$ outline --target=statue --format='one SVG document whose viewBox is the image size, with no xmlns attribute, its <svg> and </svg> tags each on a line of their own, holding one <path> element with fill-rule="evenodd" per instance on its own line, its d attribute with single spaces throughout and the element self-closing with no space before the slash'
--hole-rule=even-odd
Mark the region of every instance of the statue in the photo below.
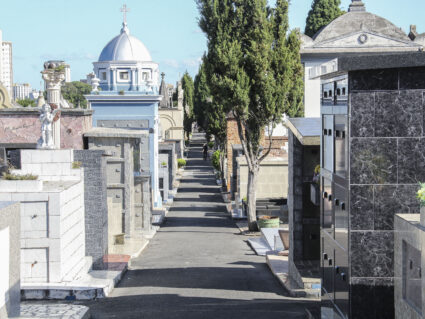
<svg viewBox="0 0 425 319">
<path fill-rule="evenodd" d="M 42 111 L 40 116 L 41 126 L 42 135 L 39 141 L 38 146 L 39 149 L 54 149 L 55 147 L 53 139 L 53 135 L 52 131 L 53 123 L 58 119 L 60 110 L 56 109 L 52 111 L 49 104 L 43 104 Z"/>
</svg>

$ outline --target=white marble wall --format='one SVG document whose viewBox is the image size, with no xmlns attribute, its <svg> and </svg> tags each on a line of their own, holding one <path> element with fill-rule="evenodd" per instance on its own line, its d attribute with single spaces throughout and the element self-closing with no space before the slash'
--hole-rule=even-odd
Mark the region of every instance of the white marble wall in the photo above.
<svg viewBox="0 0 425 319">
<path fill-rule="evenodd" d="M 21 201 L 21 276 L 22 284 L 62 283 L 72 281 L 83 270 L 85 263 L 85 237 L 84 214 L 84 188 L 83 173 L 81 169 L 72 169 L 73 152 L 69 150 L 29 150 L 21 152 L 22 170 L 16 170 L 15 173 L 22 174 L 33 174 L 38 175 L 38 179 L 42 181 L 42 188 L 31 191 L 24 188 L 19 192 L 19 184 L 28 181 L 18 182 L 8 192 L 0 180 L 0 201 Z"/>
</svg>

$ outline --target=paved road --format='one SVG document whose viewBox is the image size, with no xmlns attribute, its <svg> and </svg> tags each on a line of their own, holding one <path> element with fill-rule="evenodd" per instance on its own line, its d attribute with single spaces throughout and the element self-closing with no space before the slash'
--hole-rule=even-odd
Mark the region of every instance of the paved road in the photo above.
<svg viewBox="0 0 425 319">
<path fill-rule="evenodd" d="M 251 318 L 262 319 L 305 318 L 305 308 L 311 306 L 311 302 L 287 298 L 284 290 L 270 272 L 263 257 L 255 256 L 245 242 L 246 238 L 240 235 L 233 221 L 226 216 L 219 190 L 215 183 L 212 169 L 209 163 L 202 160 L 201 135 L 195 135 L 193 144 L 190 150 L 188 164 L 173 206 L 164 225 L 140 257 L 132 262 L 132 266 L 110 298 L 90 303 L 92 318 L 144 318 L 215 319 Z"/>
</svg>

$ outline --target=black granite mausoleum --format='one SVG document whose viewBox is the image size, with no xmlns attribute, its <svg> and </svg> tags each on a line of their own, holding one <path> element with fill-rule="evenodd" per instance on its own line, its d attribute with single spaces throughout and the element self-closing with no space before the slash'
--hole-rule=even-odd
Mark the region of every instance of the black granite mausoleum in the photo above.
<svg viewBox="0 0 425 319">
<path fill-rule="evenodd" d="M 313 71 L 312 77 L 321 75 L 322 89 L 321 192 L 321 256 L 322 278 L 322 318 L 394 318 L 394 218 L 396 214 L 409 213 L 419 213 L 419 204 L 415 197 L 419 181 L 425 181 L 425 137 L 424 133 L 425 53 L 419 52 L 393 55 L 346 57 L 328 63 Z"/>
</svg>

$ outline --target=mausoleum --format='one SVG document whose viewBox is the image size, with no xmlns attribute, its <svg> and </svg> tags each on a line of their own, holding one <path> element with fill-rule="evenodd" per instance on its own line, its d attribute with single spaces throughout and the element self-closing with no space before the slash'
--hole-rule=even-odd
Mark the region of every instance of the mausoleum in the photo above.
<svg viewBox="0 0 425 319">
<path fill-rule="evenodd" d="M 127 7 L 123 7 L 124 21 L 119 35 L 115 37 L 105 46 L 100 55 L 98 61 L 93 63 L 95 76 L 92 80 L 93 92 L 86 96 L 90 109 L 94 110 L 93 125 L 100 127 L 100 121 L 111 120 L 118 120 L 123 121 L 127 120 L 138 121 L 145 123 L 134 127 L 127 126 L 118 128 L 128 128 L 149 131 L 149 144 L 150 168 L 152 183 L 153 202 L 156 207 L 160 207 L 162 203 L 158 187 L 158 156 L 159 122 L 158 105 L 162 98 L 159 94 L 159 65 L 153 61 L 149 51 L 141 41 L 131 34 L 127 24 L 126 17 Z"/>
</svg>

